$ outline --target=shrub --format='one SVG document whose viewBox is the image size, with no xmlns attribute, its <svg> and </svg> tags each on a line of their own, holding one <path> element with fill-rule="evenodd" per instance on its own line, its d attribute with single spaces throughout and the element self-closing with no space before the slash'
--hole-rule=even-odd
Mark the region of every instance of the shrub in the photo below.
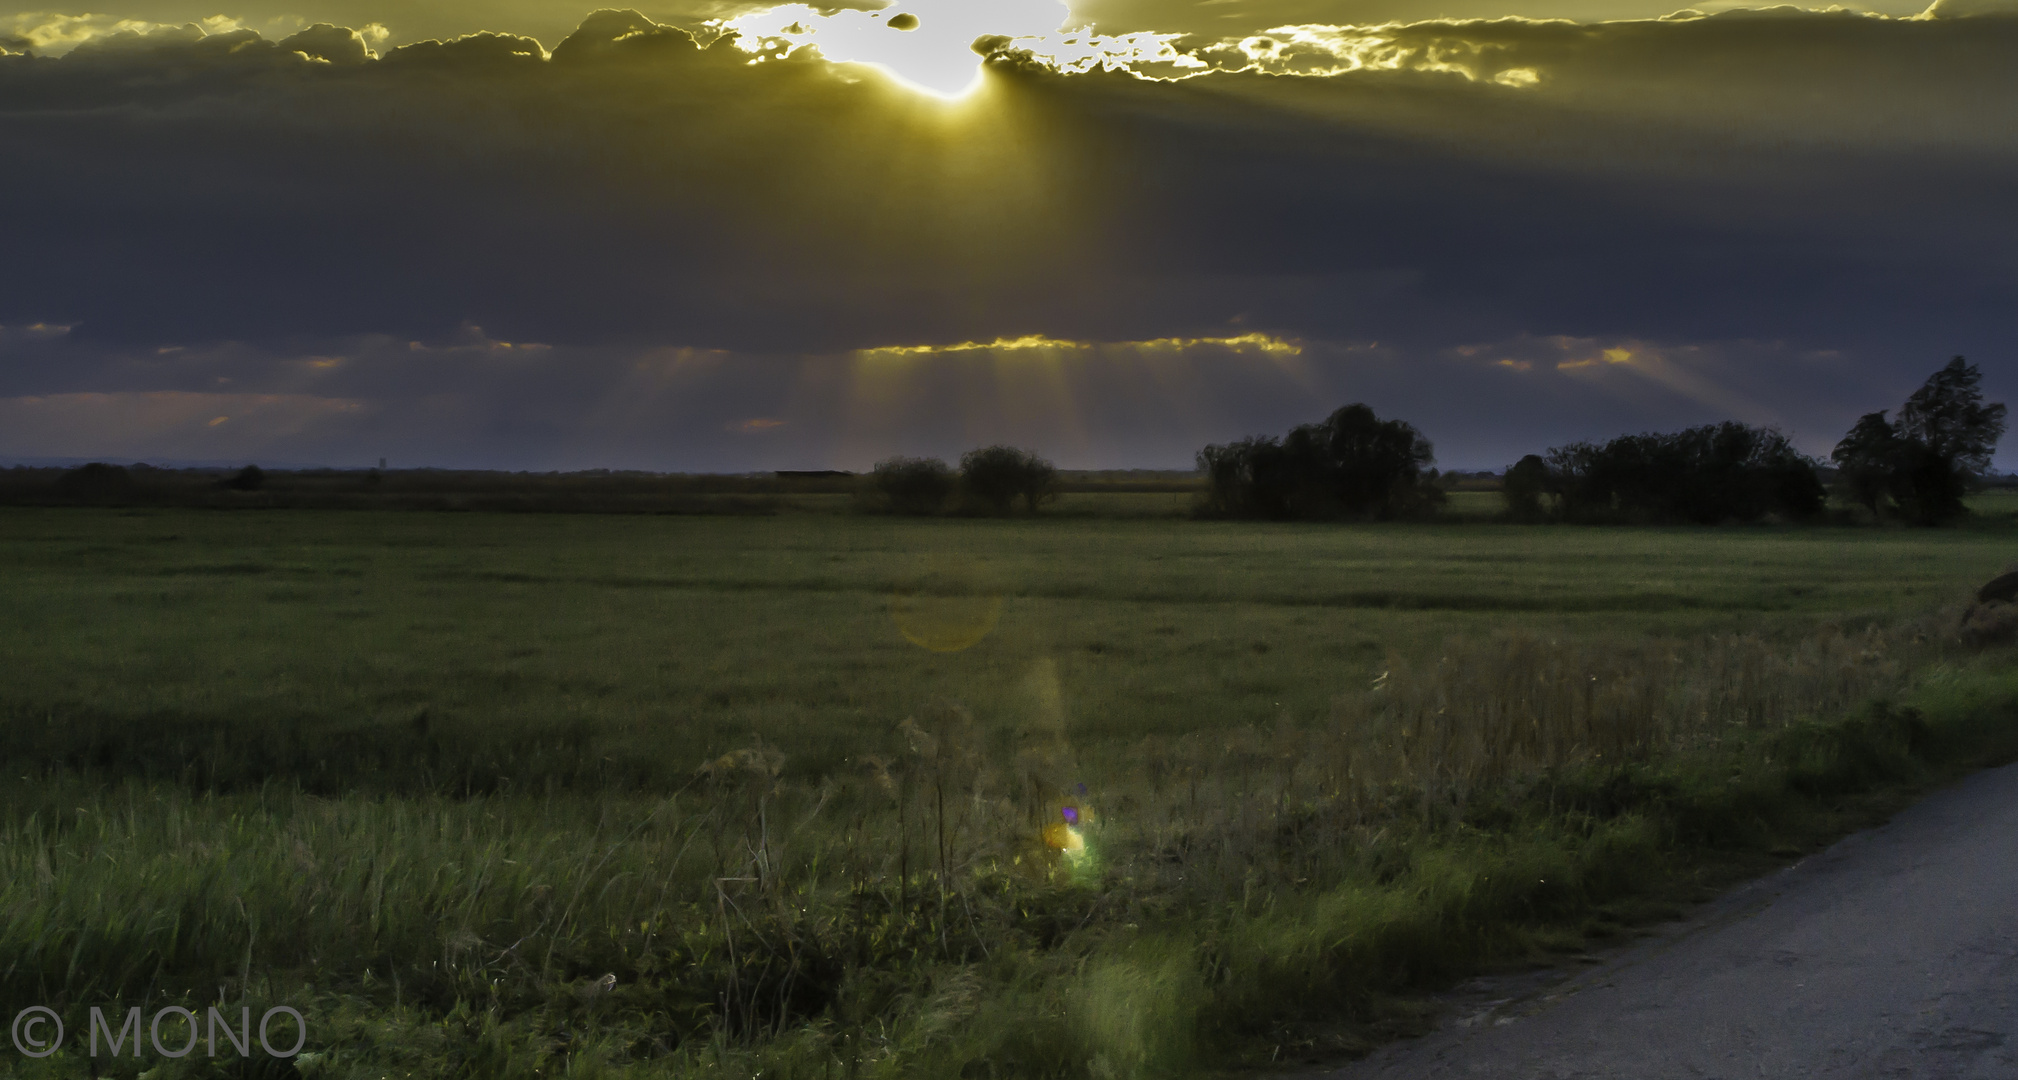
<svg viewBox="0 0 2018 1080">
<path fill-rule="evenodd" d="M 897 513 L 923 515 L 941 511 L 956 488 L 956 474 L 945 462 L 935 458 L 893 457 L 877 463 L 870 476 L 870 486 L 889 509 Z"/>
<path fill-rule="evenodd" d="M 1023 499 L 1027 510 L 1034 514 L 1041 503 L 1055 497 L 1056 468 L 1035 453 L 1007 446 L 997 445 L 970 451 L 962 457 L 960 468 L 962 489 L 971 497 L 999 514 L 1008 514 L 1017 498 Z"/>
<path fill-rule="evenodd" d="M 265 478 L 263 471 L 253 464 L 249 464 L 224 482 L 222 486 L 232 490 L 249 492 L 258 490 L 263 486 Z"/>
</svg>

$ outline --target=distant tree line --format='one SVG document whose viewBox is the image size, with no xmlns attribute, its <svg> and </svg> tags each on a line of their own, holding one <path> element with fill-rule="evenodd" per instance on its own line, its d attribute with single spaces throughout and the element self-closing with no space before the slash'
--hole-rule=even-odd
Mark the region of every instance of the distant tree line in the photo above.
<svg viewBox="0 0 2018 1080">
<path fill-rule="evenodd" d="M 417 470 L 387 476 L 324 469 L 278 473 L 279 486 L 255 464 L 232 472 L 88 464 L 75 469 L 0 469 L 0 503 L 110 505 L 409 506 L 415 508 L 767 514 L 779 508 L 772 498 L 795 491 L 855 493 L 869 509 L 904 514 L 1033 514 L 1058 495 L 1058 469 L 1032 451 L 997 444 L 969 451 L 955 467 L 937 458 L 889 457 L 863 478 L 840 472 L 782 473 L 766 478 L 609 473 L 519 474 Z M 1623 435 L 1603 443 L 1577 442 L 1524 456 L 1500 477 L 1507 515 L 1513 521 L 1659 524 L 1813 520 L 1827 510 L 1821 462 L 1801 454 L 1776 430 L 1727 421 L 1676 432 Z M 1276 520 L 1399 520 L 1431 517 L 1444 503 L 1450 482 L 1479 483 L 1491 474 L 1439 476 L 1431 442 L 1413 426 L 1356 402 L 1285 433 L 1205 446 L 1196 456 L 1203 516 Z M 1877 518 L 1933 526 L 1967 514 L 1964 495 L 1984 481 L 2005 426 L 2006 406 L 1982 401 L 1979 370 L 1958 355 L 1910 396 L 1893 417 L 1884 411 L 1863 415 L 1830 454 L 1837 495 Z"/>
<path fill-rule="evenodd" d="M 778 513 L 796 496 L 848 495 L 858 481 L 854 475 L 680 475 L 602 470 L 545 473 L 427 469 L 398 470 L 321 468 L 271 469 L 252 464 L 237 468 L 149 466 L 94 462 L 71 468 L 31 466 L 0 468 L 0 505 L 128 507 L 132 506 L 227 508 L 470 510 L 494 511 L 743 515 Z"/>
<path fill-rule="evenodd" d="M 1603 443 L 1577 442 L 1526 456 L 1505 471 L 1502 489 L 1510 520 L 1661 524 L 1815 520 L 1826 512 L 1828 497 L 1819 461 L 1801 453 L 1777 430 L 1728 421 L 1669 433 L 1623 435 Z M 1196 465 L 1205 478 L 1202 509 L 1211 516 L 1283 520 L 1388 520 L 1429 516 L 1444 502 L 1430 441 L 1404 420 L 1382 420 L 1365 404 L 1351 404 L 1318 423 L 1300 425 L 1281 437 L 1256 436 L 1203 448 Z M 2004 429 L 2005 405 L 1982 402 L 1979 371 L 1959 355 L 1911 396 L 1892 421 L 1882 412 L 1865 415 L 1832 453 L 1839 493 L 1877 516 L 1935 525 L 1967 513 L 1961 497 L 1989 471 L 1992 453 Z"/>
<path fill-rule="evenodd" d="M 126 467 L 99 462 L 92 462 L 63 472 L 56 476 L 52 489 L 57 501 L 89 505 L 122 505 L 135 501 L 145 493 L 145 488 Z M 209 485 L 222 490 L 254 492 L 263 486 L 266 474 L 255 464 L 250 464 L 227 477 L 219 478 Z M 137 466 L 142 472 L 150 474 L 163 471 Z"/>
<path fill-rule="evenodd" d="M 1706 524 L 1764 519 L 1813 520 L 1825 511 L 1827 493 L 1819 474 L 1820 462 L 1801 454 L 1777 431 L 1730 422 L 1665 434 L 1625 435 L 1601 444 L 1580 442 L 1525 457 L 1507 470 L 1503 490 L 1508 514 L 1513 520 Z M 2006 406 L 1982 402 L 1979 370 L 1958 355 L 1913 394 L 1891 422 L 1883 411 L 1864 415 L 1832 452 L 1839 495 L 1866 507 L 1877 519 L 1894 518 L 1927 525 L 1951 521 L 1967 512 L 1962 497 L 1990 468 L 1991 457 L 2005 426 Z"/>
</svg>

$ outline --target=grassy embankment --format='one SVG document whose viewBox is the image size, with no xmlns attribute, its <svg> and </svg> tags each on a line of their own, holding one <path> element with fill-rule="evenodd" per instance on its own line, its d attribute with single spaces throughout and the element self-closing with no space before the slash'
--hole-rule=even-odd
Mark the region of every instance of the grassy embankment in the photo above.
<svg viewBox="0 0 2018 1080">
<path fill-rule="evenodd" d="M 1915 785 L 2018 750 L 2018 686 L 2005 657 L 1948 642 L 1941 610 L 2010 561 L 2010 532 L 1272 526 L 1120 520 L 908 521 L 805 515 L 775 519 L 15 510 L 0 515 L 9 678 L 0 697 L 0 1001 L 82 1011 L 92 1004 L 288 1002 L 311 1016 L 311 1075 L 1169 1075 L 1191 1064 L 1336 1052 L 1411 1022 L 1405 995 L 1483 966 L 1584 948 L 1735 872 L 1869 818 Z M 1064 857 L 1038 841 L 1066 804 L 1084 810 L 1086 853 Z M 206 1075 L 198 1057 L 167 1063 L 151 1054 L 110 1074 Z M 18 1072 L 84 1076 L 87 1062 L 69 1052 Z"/>
</svg>

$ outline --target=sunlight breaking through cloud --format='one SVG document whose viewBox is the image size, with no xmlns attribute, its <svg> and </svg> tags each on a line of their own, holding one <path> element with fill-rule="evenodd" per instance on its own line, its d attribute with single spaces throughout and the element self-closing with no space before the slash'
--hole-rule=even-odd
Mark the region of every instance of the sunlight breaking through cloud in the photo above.
<svg viewBox="0 0 2018 1080">
<path fill-rule="evenodd" d="M 159 9 L 1 17 L 0 62 L 0 135 L 24 148 L 0 174 L 14 216 L 0 275 L 1 430 L 22 453 L 78 444 L 204 459 L 254 453 L 302 416 L 288 459 L 367 463 L 380 457 L 547 467 L 862 468 L 889 454 L 952 455 L 996 441 L 1032 446 L 1064 463 L 1183 466 L 1202 444 L 1285 428 L 1356 399 L 1417 422 L 1455 465 L 1499 465 L 1563 432 L 1592 437 L 1729 418 L 1782 423 L 1822 451 L 1861 413 L 1910 392 L 1923 358 L 2006 349 L 2014 219 L 1997 200 L 2008 184 L 2018 19 L 1777 10 L 1625 19 L 1453 18 L 1406 22 L 1310 4 L 1181 25 L 1045 0 L 899 0 L 874 13 L 791 5 L 689 31 L 632 10 L 603 10 L 537 41 L 500 22 L 400 30 L 273 23 L 257 8 L 203 25 Z M 62 395 L 225 392 L 288 394 L 287 404 Z M 861 65 L 876 62 L 908 80 L 912 61 L 948 64 L 919 95 Z M 360 401 L 357 409 L 309 408 L 307 397 Z"/>
<path fill-rule="evenodd" d="M 1214 346 L 1237 352 L 1255 352 L 1278 356 L 1298 356 L 1304 351 L 1301 343 L 1255 332 L 1237 336 L 1188 338 L 1172 337 L 1134 341 L 1108 342 L 1079 341 L 1035 335 L 998 339 L 985 343 L 969 341 L 948 345 L 888 346 L 859 350 L 858 355 L 867 358 L 887 357 L 892 358 L 979 352 L 1008 353 L 1044 351 L 1061 352 L 1106 349 L 1123 349 L 1141 352 L 1178 351 L 1204 346 Z"/>
<path fill-rule="evenodd" d="M 244 28 L 243 20 L 223 15 L 213 15 L 196 22 L 181 24 L 164 23 L 92 13 L 74 15 L 49 12 L 24 12 L 12 16 L 12 37 L 42 56 L 60 56 L 88 42 L 136 42 L 142 39 L 195 41 L 208 36 L 230 33 Z"/>
<path fill-rule="evenodd" d="M 789 42 L 786 52 L 811 44 L 829 61 L 872 65 L 909 87 L 943 98 L 961 97 L 978 82 L 982 57 L 973 47 L 975 40 L 995 36 L 1013 38 L 1042 37 L 1058 30 L 1071 14 L 1064 4 L 1053 0 L 1010 0 L 982 5 L 963 0 L 911 0 L 880 11 L 840 10 L 827 15 L 807 4 L 789 4 L 713 24 L 741 35 L 737 46 L 760 55 L 769 42 Z"/>
<path fill-rule="evenodd" d="M 708 24 L 739 34 L 736 45 L 763 63 L 811 46 L 828 62 L 869 64 L 914 90 L 949 100 L 963 96 L 979 85 L 984 57 L 1006 51 L 1022 53 L 1059 71 L 1132 70 L 1139 65 L 1169 65 L 1179 69 L 1204 69 L 1207 64 L 1171 47 L 1178 34 L 1136 33 L 1104 36 L 1069 28 L 1070 10 L 1056 0 L 1001 0 L 983 5 L 964 0 L 910 0 L 880 11 L 840 10 L 827 15 L 807 4 L 790 4 Z"/>
<path fill-rule="evenodd" d="M 1769 426 L 1785 423 L 1785 414 L 1708 370 L 1717 357 L 1700 345 L 1682 343 L 1663 345 L 1636 339 L 1613 341 L 1567 335 L 1551 335 L 1542 337 L 1525 337 L 1496 345 L 1468 345 L 1450 349 L 1451 354 L 1469 359 L 1490 357 L 1491 366 L 1533 377 L 1553 375 L 1579 380 L 1598 388 L 1623 389 L 1615 380 L 1622 377 L 1654 386 L 1668 396 L 1745 422 Z"/>
</svg>

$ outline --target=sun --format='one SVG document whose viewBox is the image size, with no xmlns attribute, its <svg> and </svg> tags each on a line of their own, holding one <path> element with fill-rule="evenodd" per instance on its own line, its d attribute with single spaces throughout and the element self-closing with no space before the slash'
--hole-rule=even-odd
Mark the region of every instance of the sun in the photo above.
<svg viewBox="0 0 2018 1080">
<path fill-rule="evenodd" d="M 1040 38 L 1054 35 L 1071 14 L 1059 0 L 901 0 L 879 11 L 843 10 L 824 15 L 807 4 L 790 4 L 742 16 L 720 25 L 739 34 L 746 50 L 761 51 L 765 40 L 789 42 L 792 48 L 811 44 L 829 61 L 869 65 L 908 89 L 945 100 L 961 99 L 981 84 L 982 58 L 972 49 L 975 39 L 995 35 L 1017 38 Z"/>
</svg>

